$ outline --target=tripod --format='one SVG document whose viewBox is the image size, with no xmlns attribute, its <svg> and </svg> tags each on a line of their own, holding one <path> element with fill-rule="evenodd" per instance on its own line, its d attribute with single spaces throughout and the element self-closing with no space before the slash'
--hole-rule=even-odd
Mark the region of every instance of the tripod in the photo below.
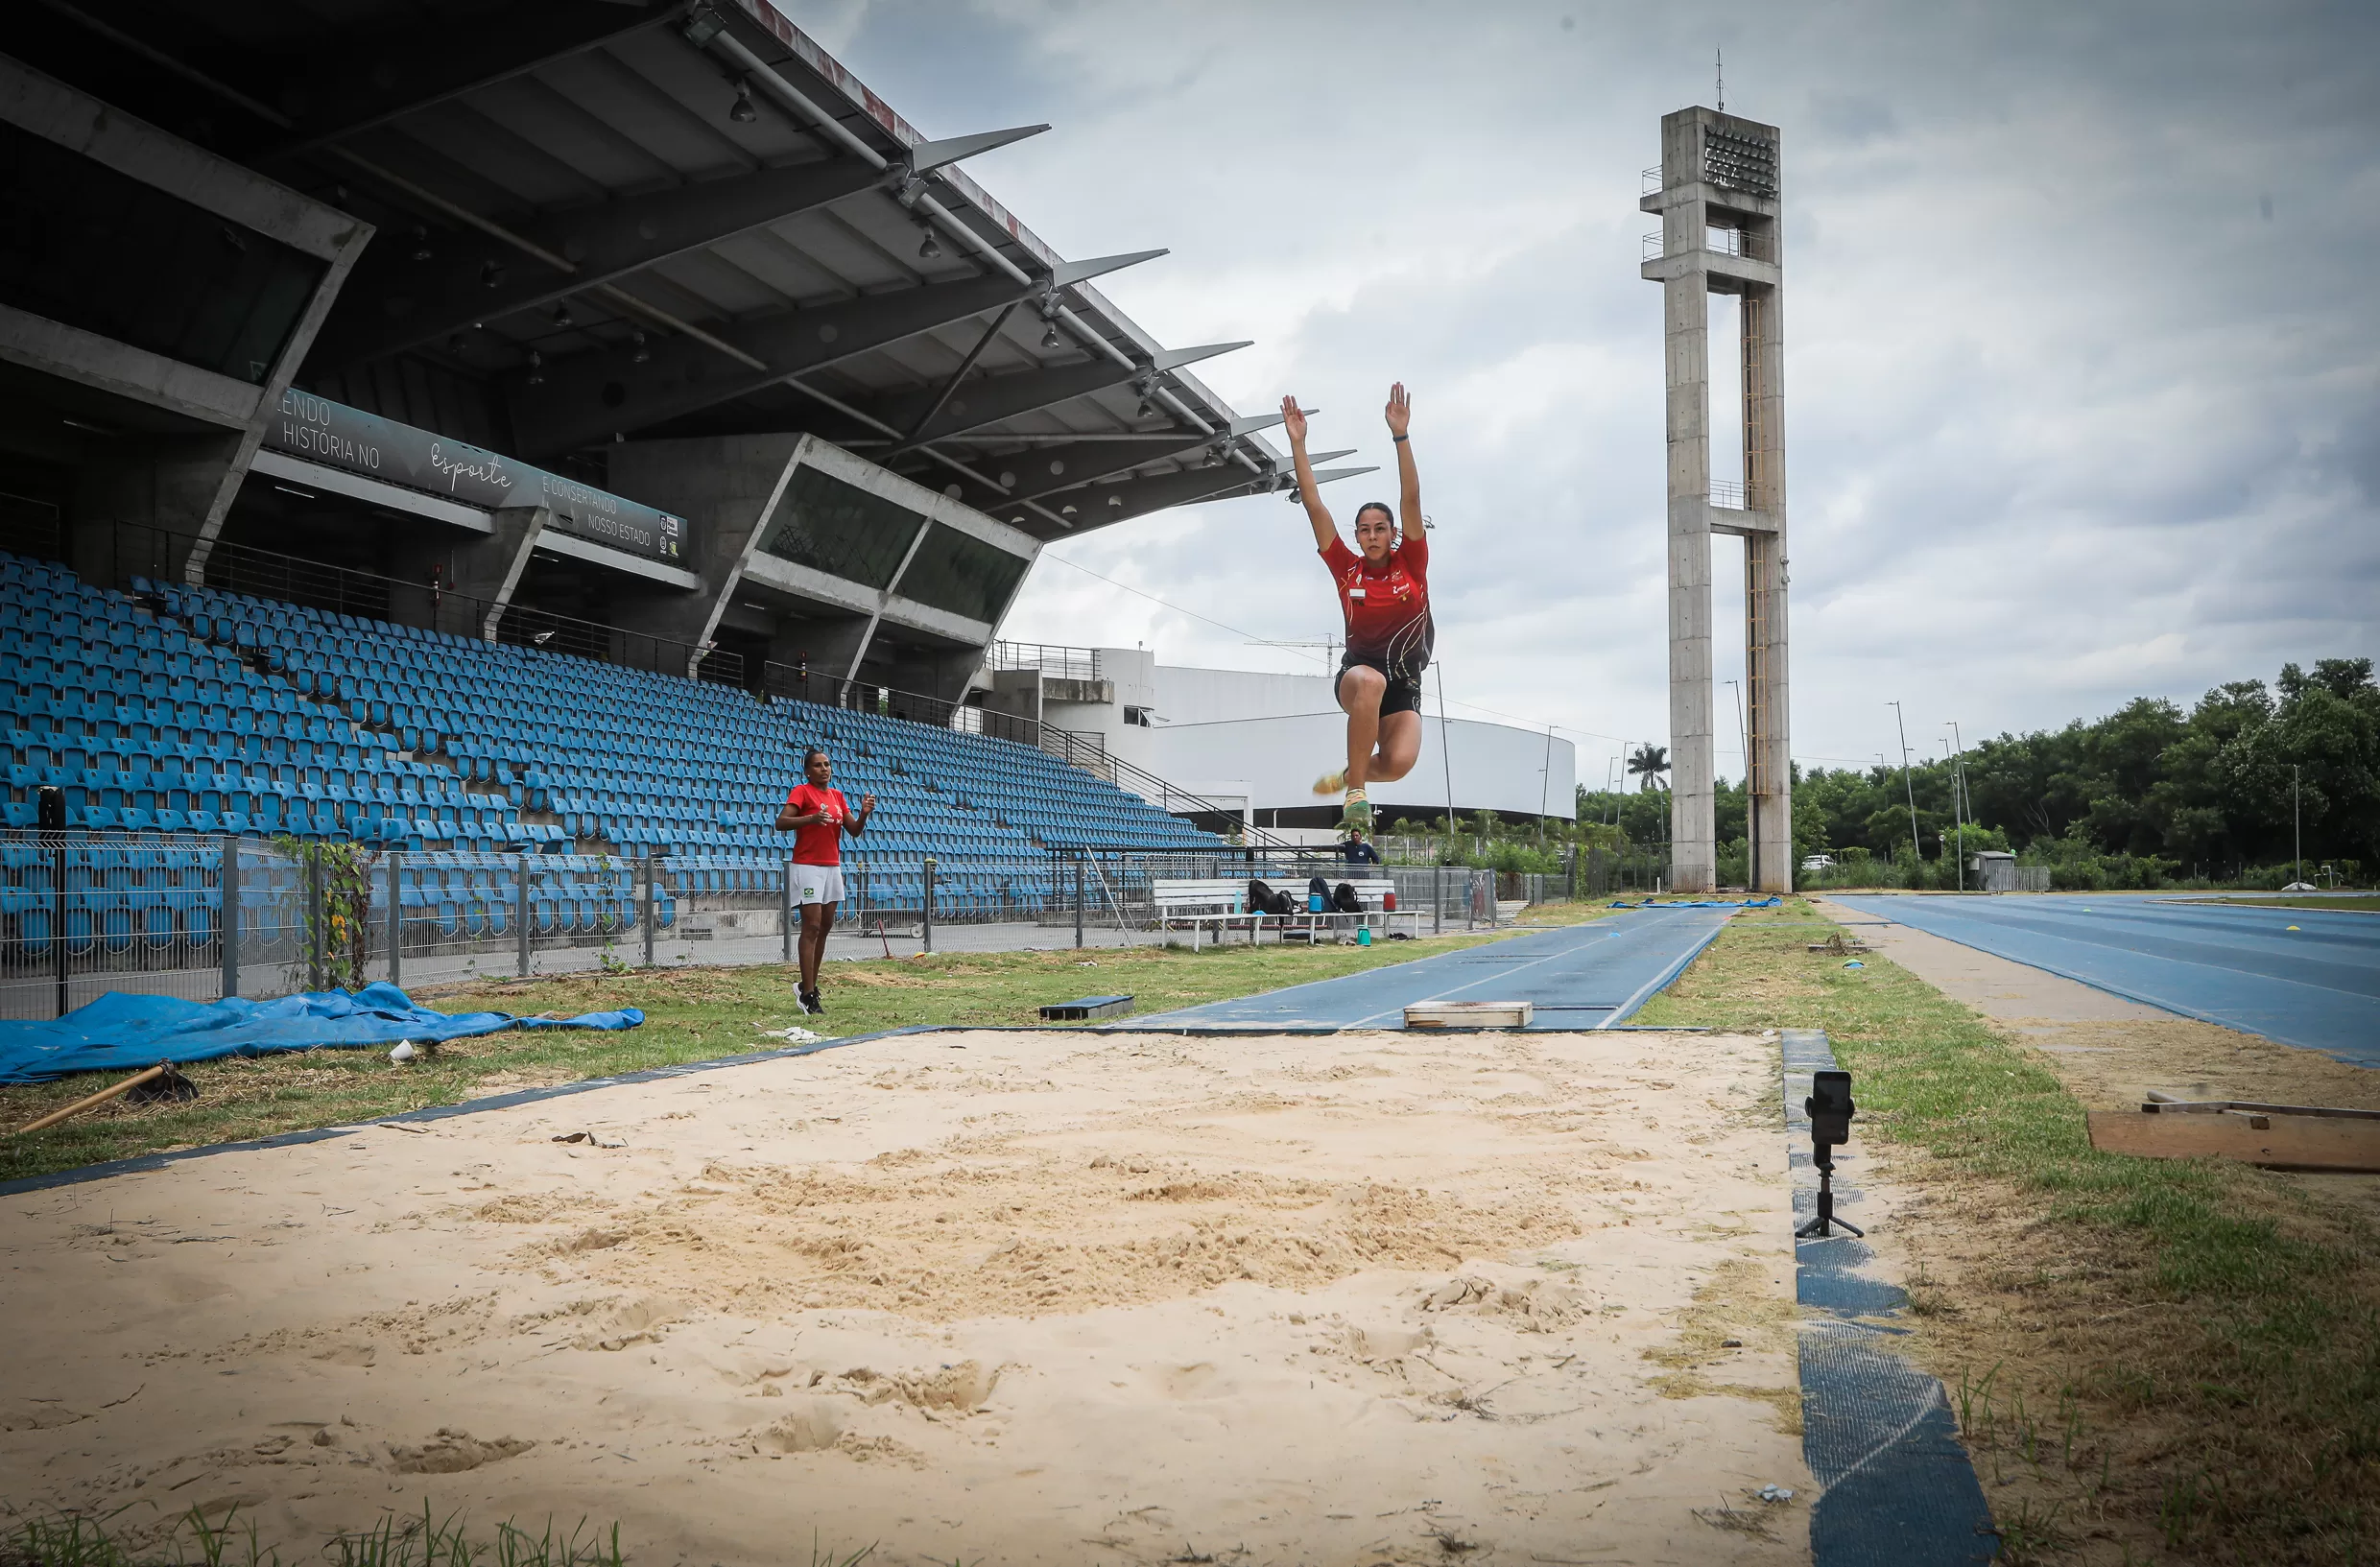
<svg viewBox="0 0 2380 1567">
<path fill-rule="evenodd" d="M 1830 1145 L 1814 1142 L 1814 1162 L 1821 1175 L 1821 1183 L 1817 1199 L 1816 1218 L 1795 1231 L 1797 1238 L 1822 1238 L 1829 1235 L 1831 1227 L 1839 1227 L 1856 1237 L 1864 1237 L 1864 1230 L 1835 1216 L 1831 1178 L 1834 1168 Z"/>
</svg>

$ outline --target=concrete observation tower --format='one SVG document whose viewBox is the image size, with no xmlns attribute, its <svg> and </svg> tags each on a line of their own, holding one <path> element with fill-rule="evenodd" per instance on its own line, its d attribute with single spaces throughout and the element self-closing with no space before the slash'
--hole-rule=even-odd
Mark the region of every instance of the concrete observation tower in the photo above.
<svg viewBox="0 0 2380 1567">
<path fill-rule="evenodd" d="M 1782 367 L 1781 205 L 1777 128 L 1697 107 L 1662 118 L 1662 164 L 1646 172 L 1641 210 L 1660 216 L 1662 230 L 1648 237 L 1641 276 L 1663 285 L 1665 322 L 1670 724 L 1673 779 L 1673 887 L 1681 892 L 1715 887 L 1711 534 L 1737 534 L 1745 544 L 1747 677 L 1744 693 L 1752 889 L 1790 891 L 1794 867 L 1790 784 L 1786 518 Z M 1741 484 L 1712 481 L 1708 296 L 1735 294 L 1741 304 Z"/>
</svg>

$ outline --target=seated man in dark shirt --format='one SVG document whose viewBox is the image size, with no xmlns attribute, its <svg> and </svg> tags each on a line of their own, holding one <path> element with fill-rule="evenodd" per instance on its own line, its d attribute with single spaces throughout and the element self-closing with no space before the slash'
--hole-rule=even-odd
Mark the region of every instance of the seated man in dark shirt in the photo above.
<svg viewBox="0 0 2380 1567">
<path fill-rule="evenodd" d="M 1351 830 L 1343 846 L 1343 854 L 1348 866 L 1353 867 L 1382 864 L 1381 856 L 1375 847 L 1366 841 L 1364 833 L 1360 830 Z"/>
</svg>

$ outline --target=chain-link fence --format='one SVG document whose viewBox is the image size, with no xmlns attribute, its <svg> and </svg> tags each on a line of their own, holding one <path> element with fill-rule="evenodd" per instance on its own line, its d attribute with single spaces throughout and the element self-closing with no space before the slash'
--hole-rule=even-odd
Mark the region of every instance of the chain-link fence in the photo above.
<svg viewBox="0 0 2380 1567">
<path fill-rule="evenodd" d="M 0 832 L 0 1016 L 30 1020 L 60 1015 L 112 990 L 212 1001 L 226 996 L 261 998 L 387 981 L 402 985 L 691 962 L 791 962 L 798 922 L 790 863 L 740 855 L 627 858 L 577 854 L 375 850 L 354 843 L 265 842 L 250 838 L 111 834 L 81 830 Z M 1349 867 L 1335 853 L 1114 849 L 997 856 L 847 853 L 837 926 L 843 933 L 913 939 L 931 951 L 937 926 L 1021 923 L 1088 936 L 1170 939 L 1159 885 L 1202 882 L 1225 889 L 1231 908 L 1244 910 L 1246 884 L 1258 879 L 1304 903 L 1311 879 L 1388 886 L 1388 928 L 1417 936 L 1508 923 L 1512 906 L 1569 896 L 1569 878 L 1437 867 Z"/>
<path fill-rule="evenodd" d="M 57 1016 L 111 990 L 170 994 L 208 1002 L 226 995 L 283 994 L 309 965 L 310 934 L 321 919 L 312 907 L 311 867 L 264 843 L 221 837 L 157 837 L 131 840 L 80 832 L 44 832 L 0 831 L 0 1016 L 20 1019 Z"/>
</svg>

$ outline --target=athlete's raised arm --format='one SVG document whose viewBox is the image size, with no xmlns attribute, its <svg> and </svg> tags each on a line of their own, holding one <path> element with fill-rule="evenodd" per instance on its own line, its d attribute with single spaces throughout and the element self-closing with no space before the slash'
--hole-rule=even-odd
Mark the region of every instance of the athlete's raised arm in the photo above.
<svg viewBox="0 0 2380 1567">
<path fill-rule="evenodd" d="M 1402 536 L 1408 541 L 1422 538 L 1426 526 L 1421 512 L 1417 474 L 1408 436 L 1411 408 L 1409 396 L 1400 381 L 1392 385 L 1385 414 L 1396 449 L 1399 479 L 1399 507 Z"/>
<path fill-rule="evenodd" d="M 1282 399 L 1282 413 L 1285 430 L 1290 439 L 1300 498 L 1312 527 L 1318 549 L 1326 549 L 1337 536 L 1335 520 L 1321 499 L 1307 452 L 1307 419 L 1293 394 Z"/>
</svg>

